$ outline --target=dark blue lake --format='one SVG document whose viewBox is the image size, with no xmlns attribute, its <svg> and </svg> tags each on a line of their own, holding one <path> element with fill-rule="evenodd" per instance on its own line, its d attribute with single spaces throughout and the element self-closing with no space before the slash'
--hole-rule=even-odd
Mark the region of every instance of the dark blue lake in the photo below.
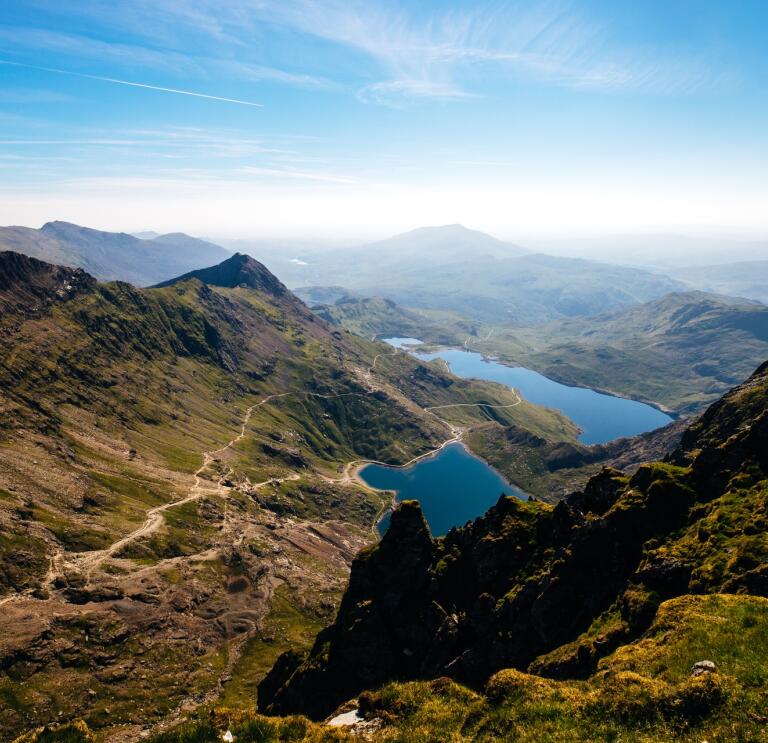
<svg viewBox="0 0 768 743">
<path fill-rule="evenodd" d="M 414 353 L 418 358 L 424 360 L 443 359 L 448 363 L 453 374 L 460 377 L 471 377 L 497 382 L 515 388 L 529 402 L 557 409 L 577 424 L 582 431 L 579 440 L 586 444 L 600 444 L 619 438 L 633 436 L 662 427 L 672 421 L 671 417 L 651 406 L 641 402 L 600 393 L 587 388 L 567 386 L 554 381 L 534 371 L 521 367 L 510 367 L 497 362 L 484 360 L 481 354 L 457 349 L 446 349 L 431 353 Z"/>
<path fill-rule="evenodd" d="M 361 469 L 358 474 L 370 486 L 378 489 L 396 491 L 398 501 L 414 499 L 419 501 L 434 536 L 441 536 L 451 528 L 460 525 L 482 514 L 499 499 L 502 494 L 513 495 L 527 501 L 527 496 L 520 490 L 511 485 L 483 460 L 473 455 L 458 442 L 446 446 L 437 453 L 404 468 L 370 464 Z M 390 523 L 387 515 L 378 526 L 382 535 Z"/>
</svg>

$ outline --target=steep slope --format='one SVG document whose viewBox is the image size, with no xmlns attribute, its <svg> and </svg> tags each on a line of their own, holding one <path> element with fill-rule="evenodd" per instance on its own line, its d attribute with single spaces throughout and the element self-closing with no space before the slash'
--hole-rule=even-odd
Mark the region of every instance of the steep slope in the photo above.
<svg viewBox="0 0 768 743">
<path fill-rule="evenodd" d="M 2 252 L 0 256 L 0 312 L 7 316 L 39 312 L 52 303 L 63 301 L 93 289 L 96 282 L 93 278 L 80 269 L 73 269 L 44 263 L 35 259 L 13 252 Z"/>
<path fill-rule="evenodd" d="M 123 233 L 105 232 L 59 221 L 45 224 L 40 230 L 21 227 L 0 227 L 0 248 L 25 254 L 48 262 L 81 268 L 101 280 L 119 280 L 131 282 L 139 286 L 153 284 L 202 266 L 214 264 L 228 257 L 230 253 L 219 246 L 178 233 L 147 240 Z"/>
<path fill-rule="evenodd" d="M 690 428 L 669 460 L 641 466 L 631 478 L 607 469 L 556 507 L 504 498 L 483 517 L 434 541 L 416 503 L 404 503 L 393 516 L 391 528 L 380 544 L 361 553 L 353 564 L 350 582 L 335 623 L 319 634 L 309 656 L 283 655 L 259 688 L 259 707 L 276 713 L 301 712 L 320 719 L 349 698 L 389 680 L 447 676 L 480 688 L 499 669 L 516 668 L 549 677 L 588 677 L 601 658 L 647 631 L 662 601 L 688 594 L 724 592 L 768 596 L 768 454 L 768 364 L 764 364 L 748 381 L 731 391 Z"/>
<path fill-rule="evenodd" d="M 192 279 L 196 279 L 206 284 L 219 287 L 232 289 L 242 287 L 264 292 L 276 297 L 288 295 L 286 287 L 261 264 L 248 256 L 240 253 L 236 253 L 223 262 L 215 266 L 191 271 L 179 277 L 160 283 L 158 287 L 171 286 Z M 291 303 L 297 310 L 302 303 L 294 297 L 290 296 Z"/>
<path fill-rule="evenodd" d="M 373 524 L 390 497 L 364 488 L 349 476 L 349 464 L 362 458 L 401 463 L 435 448 L 457 430 L 486 420 L 478 401 L 507 407 L 517 399 L 504 387 L 460 381 L 390 348 L 346 334 L 320 320 L 253 259 L 235 255 L 220 265 L 156 288 L 138 289 L 126 283 L 99 283 L 80 270 L 57 267 L 11 252 L 0 254 L 0 334 L 0 638 L 0 736 L 5 739 L 37 724 L 79 716 L 130 741 L 167 717 L 222 697 L 234 705 L 248 703 L 254 686 L 282 649 L 304 646 L 333 613 L 355 551 L 374 540 Z M 454 425 L 437 416 L 428 406 L 461 403 Z M 501 419 L 522 423 L 521 405 Z"/>
</svg>

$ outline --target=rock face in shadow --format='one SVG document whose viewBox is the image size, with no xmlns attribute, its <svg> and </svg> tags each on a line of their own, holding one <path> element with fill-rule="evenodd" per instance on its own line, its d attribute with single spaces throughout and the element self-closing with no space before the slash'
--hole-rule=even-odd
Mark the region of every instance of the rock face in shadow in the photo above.
<svg viewBox="0 0 768 743">
<path fill-rule="evenodd" d="M 390 680 L 448 676 L 478 688 L 497 670 L 511 667 L 556 677 L 590 675 L 600 657 L 647 629 L 661 601 L 688 593 L 730 592 L 768 594 L 768 553 L 768 363 L 716 404 L 684 435 L 682 443 L 666 461 L 642 465 L 632 476 L 607 468 L 590 480 L 585 488 L 554 507 L 504 497 L 482 517 L 433 541 L 416 502 L 406 502 L 394 513 L 390 529 L 380 543 L 358 555 L 335 623 L 319 634 L 308 657 L 283 656 L 259 688 L 259 706 L 264 711 L 282 714 L 300 712 L 320 720 L 349 698 Z M 598 617 L 611 619 L 596 626 Z"/>
<path fill-rule="evenodd" d="M 2 251 L 0 255 L 0 310 L 4 313 L 18 313 L 25 315 L 37 312 L 53 303 L 67 300 L 93 289 L 96 285 L 96 280 L 81 269 L 54 265 L 11 251 Z"/>
</svg>

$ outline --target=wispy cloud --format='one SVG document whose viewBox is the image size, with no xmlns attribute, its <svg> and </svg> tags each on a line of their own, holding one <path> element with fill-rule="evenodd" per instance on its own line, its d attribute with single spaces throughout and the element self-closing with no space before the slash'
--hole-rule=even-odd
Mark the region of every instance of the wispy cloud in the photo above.
<svg viewBox="0 0 768 743">
<path fill-rule="evenodd" d="M 231 60 L 215 60 L 208 60 L 210 65 L 225 72 L 231 77 L 256 82 L 263 81 L 274 82 L 294 87 L 322 90 L 339 90 L 343 87 L 335 82 L 324 77 L 302 73 L 296 73 L 268 66 Z"/>
<path fill-rule="evenodd" d="M 375 83 L 361 88 L 358 92 L 358 98 L 365 102 L 371 102 L 394 107 L 400 107 L 418 99 L 426 99 L 446 101 L 452 101 L 474 97 L 473 95 L 451 83 L 433 81 L 426 79 L 403 79 Z"/>
<path fill-rule="evenodd" d="M 146 41 L 146 45 L 111 42 L 39 29 L 0 28 L 0 39 L 12 47 L 43 48 L 74 58 L 111 60 L 127 69 L 171 70 L 187 79 L 204 79 L 218 72 L 244 82 L 269 82 L 317 90 L 353 90 L 361 101 L 389 105 L 401 105 L 420 100 L 460 101 L 483 93 L 488 76 L 538 81 L 553 86 L 606 91 L 643 90 L 658 93 L 680 93 L 718 82 L 720 74 L 691 55 L 647 46 L 634 46 L 615 36 L 609 24 L 597 22 L 572 0 L 491 0 L 459 9 L 390 0 L 262 0 L 163 0 L 136 0 L 130 3 L 90 0 L 71 11 Z M 331 66 L 337 77 L 265 65 L 262 50 L 282 48 L 280 58 L 293 60 L 297 34 L 316 38 L 361 57 L 362 64 L 343 64 L 343 73 Z M 193 39 L 197 49 L 186 54 L 178 49 L 180 38 Z M 35 0 L 50 10 L 57 10 L 53 0 Z M 309 55 L 306 62 L 316 65 L 318 56 Z"/>
<path fill-rule="evenodd" d="M 0 60 L 0 64 L 28 68 L 56 74 L 72 76 L 126 86 L 192 97 L 253 107 L 262 107 L 264 104 L 248 101 L 218 96 L 192 91 L 118 79 L 104 76 L 83 73 L 4 60 Z"/>
<path fill-rule="evenodd" d="M 124 71 L 148 70 L 187 79 L 204 79 L 224 77 L 233 81 L 259 82 L 264 81 L 301 88 L 330 90 L 339 89 L 338 83 L 319 76 L 281 69 L 269 65 L 253 63 L 225 56 L 206 55 L 197 50 L 192 53 L 183 53 L 179 51 L 91 38 L 87 36 L 33 28 L 0 26 L 0 39 L 6 48 L 20 52 L 32 50 L 58 53 L 60 58 L 73 61 L 116 65 Z M 218 51 L 231 55 L 231 46 L 223 46 Z M 212 23 L 208 31 L 216 26 Z"/>
<path fill-rule="evenodd" d="M 462 10 L 441 10 L 425 14 L 412 4 L 383 3 L 372 0 L 232 0 L 224 7 L 209 0 L 192 3 L 185 0 L 164 4 L 164 9 L 203 31 L 208 19 L 213 33 L 231 36 L 241 29 L 241 37 L 256 33 L 263 23 L 317 37 L 366 55 L 377 64 L 384 78 L 362 86 L 357 95 L 362 100 L 390 105 L 419 99 L 456 100 L 472 97 L 488 70 L 511 77 L 532 78 L 554 85 L 606 91 L 632 89 L 677 93 L 716 81 L 717 74 L 695 59 L 667 55 L 660 49 L 632 47 L 614 40 L 610 28 L 595 22 L 563 0 L 543 0 L 534 3 L 517 0 L 484 3 Z"/>
</svg>

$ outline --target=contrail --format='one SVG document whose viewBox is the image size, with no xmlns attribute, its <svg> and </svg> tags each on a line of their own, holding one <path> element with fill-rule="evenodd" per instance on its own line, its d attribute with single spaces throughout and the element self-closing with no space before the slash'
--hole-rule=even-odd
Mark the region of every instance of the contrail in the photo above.
<svg viewBox="0 0 768 743">
<path fill-rule="evenodd" d="M 72 76 L 140 88 L 183 95 L 253 107 L 263 107 L 263 104 L 242 100 L 210 95 L 197 92 L 183 90 L 147 84 L 101 76 L 58 69 L 4 60 L 0 60 L 0 64 L 13 66 Z"/>
</svg>

